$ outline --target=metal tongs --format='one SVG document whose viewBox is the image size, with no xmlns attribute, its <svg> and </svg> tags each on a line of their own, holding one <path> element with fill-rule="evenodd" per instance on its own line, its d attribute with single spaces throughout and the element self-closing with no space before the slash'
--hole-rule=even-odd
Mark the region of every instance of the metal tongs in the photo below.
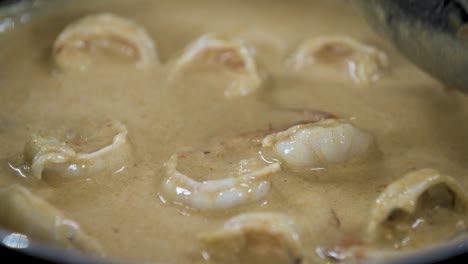
<svg viewBox="0 0 468 264">
<path fill-rule="evenodd" d="M 353 0 L 359 8 L 369 24 L 376 32 L 393 43 L 398 50 L 412 62 L 450 88 L 457 89 L 468 94 L 468 0 Z"/>
</svg>

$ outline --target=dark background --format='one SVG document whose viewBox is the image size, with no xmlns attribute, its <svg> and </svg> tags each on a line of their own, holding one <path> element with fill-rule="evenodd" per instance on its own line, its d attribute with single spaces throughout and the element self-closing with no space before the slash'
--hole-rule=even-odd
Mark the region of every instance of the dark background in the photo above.
<svg viewBox="0 0 468 264">
<path fill-rule="evenodd" d="M 20 1 L 21 0 L 0 0 L 0 4 L 2 5 L 6 5 L 12 3 Z"/>
<path fill-rule="evenodd" d="M 30 263 L 47 264 L 51 264 L 55 262 L 50 262 L 31 257 L 12 250 L 10 250 L 0 245 L 0 263 Z M 444 264 L 461 263 L 468 264 L 468 253 L 439 262 L 433 263 L 426 263 L 429 264 Z M 82 264 L 88 264 L 87 262 Z"/>
</svg>

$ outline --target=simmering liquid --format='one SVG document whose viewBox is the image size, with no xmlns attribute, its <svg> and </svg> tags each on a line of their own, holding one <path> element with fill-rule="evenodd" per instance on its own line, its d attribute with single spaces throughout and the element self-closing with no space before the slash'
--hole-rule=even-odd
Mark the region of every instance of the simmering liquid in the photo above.
<svg viewBox="0 0 468 264">
<path fill-rule="evenodd" d="M 468 188 L 467 168 L 468 150 L 468 97 L 456 91 L 447 89 L 404 59 L 390 45 L 373 33 L 350 3 L 342 1 L 266 1 L 165 0 L 103 1 L 44 3 L 33 9 L 2 16 L 0 27 L 0 188 L 20 184 L 55 207 L 99 242 L 109 258 L 158 263 L 216 262 L 205 251 L 199 236 L 220 229 L 229 218 L 249 212 L 271 212 L 287 215 L 299 228 L 300 240 L 305 252 L 301 260 L 328 263 L 327 249 L 341 247 L 343 241 L 351 241 L 381 250 L 398 251 L 422 248 L 447 240 L 463 230 L 468 212 L 437 205 L 417 209 L 407 225 L 410 229 L 391 237 L 381 237 L 370 244 L 367 229 L 376 200 L 389 184 L 418 169 L 431 168 L 456 180 L 460 188 Z M 373 135 L 375 145 L 364 155 L 345 162 L 298 169 L 285 166 L 267 179 L 271 187 L 261 199 L 228 208 L 207 210 L 172 201 L 161 189 L 167 177 L 167 163 L 172 154 L 194 151 L 205 151 L 207 155 L 180 159 L 178 170 L 198 181 L 232 177 L 239 160 L 257 155 L 250 143 L 236 145 L 231 155 L 221 158 L 212 158 L 212 142 L 225 142 L 251 131 L 265 131 L 266 135 L 285 129 L 310 118 L 303 112 L 319 110 L 349 122 Z M 110 49 L 101 43 L 91 50 L 93 64 L 84 71 L 61 71 L 54 63 L 52 48 L 55 40 L 66 26 L 84 16 L 104 12 L 130 19 L 145 28 L 154 42 L 159 62 L 148 68 L 136 67 L 134 50 L 114 46 Z M 102 126 L 110 120 L 124 124 L 128 130 L 129 158 L 119 169 L 104 170 L 85 176 L 65 177 L 51 170 L 43 172 L 40 180 L 28 174 L 21 165 L 25 144 L 33 134 L 61 138 L 89 135 L 95 143 L 79 150 L 91 152 L 111 143 L 115 132 Z M 176 79 L 169 78 L 176 61 L 186 46 L 205 33 L 217 33 L 247 42 L 255 49 L 256 59 L 265 75 L 261 89 L 245 95 L 229 97 L 224 93 L 232 76 L 209 64 L 195 63 L 179 74 Z M 314 66 L 292 71 L 286 62 L 304 40 L 343 34 L 375 48 L 388 56 L 388 65 L 375 80 L 365 83 L 356 82 L 340 69 L 325 68 L 330 74 L 314 74 Z"/>
</svg>

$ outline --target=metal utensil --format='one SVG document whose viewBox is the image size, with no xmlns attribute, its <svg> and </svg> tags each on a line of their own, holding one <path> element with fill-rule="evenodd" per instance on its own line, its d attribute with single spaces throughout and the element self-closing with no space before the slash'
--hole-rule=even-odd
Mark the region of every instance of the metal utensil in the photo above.
<svg viewBox="0 0 468 264">
<path fill-rule="evenodd" d="M 442 82 L 448 87 L 468 93 L 468 0 L 353 0 L 373 29 L 378 33 L 391 41 L 400 52 L 423 70 Z"/>
</svg>

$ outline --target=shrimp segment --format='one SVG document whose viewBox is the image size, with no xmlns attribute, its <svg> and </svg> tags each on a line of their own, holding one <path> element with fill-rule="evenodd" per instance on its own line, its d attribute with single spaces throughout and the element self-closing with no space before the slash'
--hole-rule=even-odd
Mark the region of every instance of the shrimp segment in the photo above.
<svg viewBox="0 0 468 264">
<path fill-rule="evenodd" d="M 149 35 L 143 27 L 126 18 L 107 13 L 89 15 L 67 26 L 61 33 L 56 40 L 53 47 L 53 54 L 56 65 L 62 70 L 68 70 L 85 71 L 92 64 L 93 56 L 90 51 L 97 47 L 113 50 L 128 57 L 134 57 L 138 67 L 146 67 L 154 64 L 157 60 L 155 45 Z"/>
<path fill-rule="evenodd" d="M 100 244 L 93 238 L 86 234 L 75 221 L 69 219 L 61 212 L 56 208 L 39 197 L 33 194 L 27 189 L 19 185 L 12 185 L 8 187 L 0 190 L 0 199 L 2 203 L 0 207 L 0 223 L 12 231 L 17 232 L 22 232 L 26 235 L 58 245 L 73 248 L 103 256 L 105 255 L 104 251 Z"/>
<path fill-rule="evenodd" d="M 75 151 L 69 143 L 65 143 L 54 137 L 42 137 L 37 135 L 33 135 L 31 140 L 25 144 L 24 157 L 27 164 L 30 170 L 30 175 L 40 180 L 44 171 L 46 170 L 55 172 L 64 177 L 72 177 L 83 176 L 101 172 L 107 169 L 111 169 L 118 170 L 122 169 L 129 158 L 130 148 L 127 138 L 128 131 L 124 125 L 120 123 L 113 123 L 118 130 L 118 134 L 114 136 L 111 144 L 91 153 L 83 153 Z"/>
<path fill-rule="evenodd" d="M 450 177 L 442 175 L 432 169 L 422 169 L 411 173 L 396 181 L 389 185 L 376 200 L 375 204 L 372 210 L 371 220 L 368 227 L 368 233 L 372 239 L 376 239 L 382 232 L 384 228 L 384 223 L 391 220 L 390 218 L 394 218 L 398 209 L 410 214 L 414 213 L 419 206 L 421 198 L 426 192 L 434 191 L 427 194 L 434 196 L 438 203 L 435 207 L 441 207 L 443 200 L 448 200 L 449 207 L 463 211 L 468 210 L 468 192 L 462 188 L 460 184 Z M 446 191 L 442 189 L 432 189 L 441 185 L 446 187 L 450 190 Z"/>
<path fill-rule="evenodd" d="M 203 182 L 196 181 L 177 170 L 178 158 L 178 154 L 174 154 L 170 158 L 166 165 L 166 172 L 168 177 L 164 182 L 162 186 L 162 191 L 166 197 L 171 199 L 174 202 L 198 209 L 224 209 L 259 200 L 265 196 L 270 188 L 270 183 L 265 179 L 270 175 L 279 171 L 281 167 L 277 162 L 260 168 L 255 160 L 252 167 L 252 160 L 242 160 L 238 176 L 218 180 L 202 181 Z"/>
<path fill-rule="evenodd" d="M 236 39 L 230 39 L 226 37 L 213 34 L 205 34 L 193 43 L 188 46 L 180 58 L 175 62 L 171 75 L 173 77 L 190 65 L 201 62 L 205 64 L 209 64 L 220 65 L 226 68 L 229 72 L 231 77 L 229 86 L 225 89 L 224 93 L 226 97 L 244 96 L 257 90 L 261 87 L 263 80 L 257 64 L 255 60 L 255 53 L 252 47 L 251 47 L 242 40 Z"/>
<path fill-rule="evenodd" d="M 202 234 L 199 237 L 211 259 L 224 263 L 228 262 L 239 263 L 303 263 L 304 254 L 299 232 L 297 227 L 293 220 L 284 215 L 276 213 L 249 213 L 236 216 L 227 221 L 221 229 L 210 233 Z"/>
<path fill-rule="evenodd" d="M 330 68 L 346 72 L 352 80 L 358 83 L 368 83 L 379 79 L 382 74 L 383 70 L 388 64 L 388 59 L 385 53 L 374 47 L 364 44 L 346 36 L 329 36 L 305 40 L 287 61 L 287 65 L 295 70 L 300 70 L 305 68 L 310 65 L 315 65 L 314 70 L 321 76 L 327 76 Z M 336 74 L 332 74 L 331 78 L 336 79 Z"/>
<path fill-rule="evenodd" d="M 268 151 L 272 152 L 274 157 L 278 158 L 289 166 L 294 167 L 315 167 L 324 166 L 328 164 L 341 163 L 346 161 L 354 157 L 364 154 L 371 146 L 373 142 L 373 137 L 369 133 L 341 120 L 333 119 L 326 119 L 316 123 L 292 126 L 287 130 L 266 136 L 262 143 L 263 147 Z"/>
</svg>

